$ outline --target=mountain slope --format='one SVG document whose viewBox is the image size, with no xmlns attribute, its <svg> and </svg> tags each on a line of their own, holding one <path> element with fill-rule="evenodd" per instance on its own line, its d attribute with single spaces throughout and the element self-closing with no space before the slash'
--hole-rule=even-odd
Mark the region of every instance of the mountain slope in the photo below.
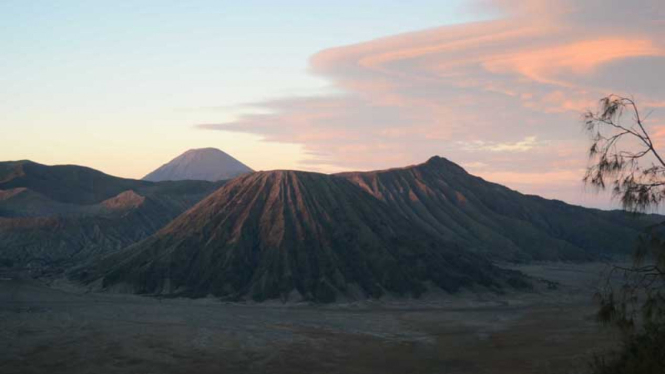
<svg viewBox="0 0 665 374">
<path fill-rule="evenodd" d="M 0 163 L 0 240 L 0 259 L 3 263 L 42 268 L 64 267 L 84 261 L 96 255 L 107 253 L 123 248 L 149 236 L 164 226 L 177 216 L 223 184 L 198 181 L 165 182 L 157 183 L 118 178 L 88 168 L 71 165 L 65 166 L 47 166 L 28 161 Z"/>
<path fill-rule="evenodd" d="M 609 212 L 569 205 L 562 202 L 522 194 L 499 185 L 468 174 L 463 168 L 443 158 L 434 157 L 425 163 L 410 167 L 371 172 L 355 172 L 338 174 L 390 205 L 395 211 L 412 222 L 445 240 L 454 241 L 467 248 L 495 259 L 515 261 L 548 260 L 587 260 L 617 254 L 626 254 L 630 252 L 641 229 L 654 222 L 654 217 L 632 215 L 618 211 Z"/>
<path fill-rule="evenodd" d="M 230 179 L 242 174 L 251 173 L 253 170 L 234 158 L 222 151 L 214 148 L 204 148 L 202 149 L 193 149 L 186 152 L 179 156 L 145 176 L 142 180 L 153 181 L 201 180 L 212 181 L 216 181 Z"/>
<path fill-rule="evenodd" d="M 496 289 L 507 283 L 526 286 L 519 274 L 496 268 L 489 262 L 450 243 L 438 240 L 393 212 L 390 207 L 343 178 L 313 173 L 289 171 L 256 172 L 234 179 L 150 238 L 102 261 L 94 267 L 78 271 L 75 275 L 88 283 L 97 282 L 104 288 L 146 294 L 182 295 L 196 297 L 211 295 L 229 298 L 308 300 L 325 302 L 347 298 L 377 297 L 387 293 L 416 296 L 434 286 L 453 293 L 462 287 L 482 286 Z"/>
<path fill-rule="evenodd" d="M 26 160 L 20 161 L 0 162 L 0 190 L 7 190 L 17 188 L 26 188 L 58 202 L 77 204 L 92 204 L 100 202 L 127 190 L 151 186 L 145 182 L 111 176 L 90 168 L 73 165 L 66 165 L 48 166 Z"/>
</svg>

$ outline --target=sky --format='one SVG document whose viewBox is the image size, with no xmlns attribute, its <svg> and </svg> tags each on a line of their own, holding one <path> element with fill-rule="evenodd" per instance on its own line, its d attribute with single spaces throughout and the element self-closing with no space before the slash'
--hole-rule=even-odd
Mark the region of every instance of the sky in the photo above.
<svg viewBox="0 0 665 374">
<path fill-rule="evenodd" d="M 2 136 L 0 160 L 28 159 L 47 164 L 80 164 L 114 175 L 138 179 L 189 148 L 218 147 L 257 170 L 296 169 L 324 172 L 378 169 L 420 163 L 437 154 L 460 164 L 472 173 L 518 190 L 583 205 L 606 208 L 614 206 L 607 199 L 584 190 L 581 180 L 586 164 L 587 139 L 581 129 L 580 112 L 593 108 L 600 97 L 613 93 L 634 97 L 648 118 L 649 130 L 665 139 L 665 8 L 661 1 L 569 0 L 338 1 L 325 3 L 308 1 L 112 1 L 0 1 L 0 132 Z"/>
</svg>

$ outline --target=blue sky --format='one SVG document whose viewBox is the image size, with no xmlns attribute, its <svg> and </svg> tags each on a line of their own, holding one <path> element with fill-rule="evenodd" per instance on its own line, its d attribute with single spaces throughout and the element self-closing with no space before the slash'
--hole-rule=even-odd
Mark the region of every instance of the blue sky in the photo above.
<svg viewBox="0 0 665 374">
<path fill-rule="evenodd" d="M 265 1 L 202 1 L 188 2 L 166 1 L 97 2 L 83 1 L 5 1 L 0 4 L 0 42 L 4 57 L 0 63 L 3 72 L 3 99 L 17 100 L 16 94 L 53 97 L 56 91 L 63 101 L 77 94 L 85 101 L 90 89 L 104 95 L 124 94 L 125 101 L 149 93 L 160 97 L 158 105 L 168 104 L 174 107 L 231 104 L 320 87 L 322 83 L 307 74 L 308 57 L 324 48 L 357 42 L 402 32 L 467 21 L 472 17 L 458 1 L 426 1 L 408 4 L 396 1 L 336 1 L 324 6 L 312 1 L 283 2 Z M 70 84 L 67 95 L 61 96 L 64 83 Z M 175 88 L 188 88 L 190 92 L 168 92 Z M 199 95 L 210 94 L 204 102 Z"/>
<path fill-rule="evenodd" d="M 329 83 L 309 72 L 308 61 L 311 55 L 328 47 L 354 43 L 388 35 L 447 24 L 464 22 L 480 17 L 461 1 L 429 1 L 411 2 L 383 1 L 338 1 L 325 3 L 309 1 L 111 1 L 0 1 L 0 110 L 4 117 L 0 123 L 9 145 L 0 149 L 0 159 L 30 159 L 45 163 L 75 163 L 86 164 L 116 175 L 139 177 L 188 148 L 212 146 L 224 149 L 256 168 L 296 167 L 303 154 L 298 144 L 266 144 L 257 136 L 233 133 L 208 133 L 192 128 L 197 123 L 228 121 L 245 109 L 238 105 L 289 95 L 309 95 L 330 92 Z M 258 146 L 274 154 L 269 158 L 257 151 Z"/>
</svg>

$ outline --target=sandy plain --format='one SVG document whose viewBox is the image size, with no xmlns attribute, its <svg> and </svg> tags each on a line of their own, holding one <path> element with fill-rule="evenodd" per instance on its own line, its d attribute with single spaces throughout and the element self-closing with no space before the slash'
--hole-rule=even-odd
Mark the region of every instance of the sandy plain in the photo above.
<svg viewBox="0 0 665 374">
<path fill-rule="evenodd" d="M 603 278 L 604 264 L 555 264 L 549 263 L 515 267 L 530 275 L 558 283 L 556 290 L 540 285 L 535 292 L 495 294 L 465 292 L 458 295 L 433 295 L 420 300 L 379 300 L 329 305 L 226 303 L 215 300 L 168 299 L 86 292 L 63 281 L 48 282 L 14 273 L 0 273 L 0 373 L 279 373 L 478 373 L 505 374 L 536 373 L 540 374 L 585 373 L 592 354 L 602 352 L 617 344 L 616 332 L 595 323 L 593 295 Z"/>
</svg>

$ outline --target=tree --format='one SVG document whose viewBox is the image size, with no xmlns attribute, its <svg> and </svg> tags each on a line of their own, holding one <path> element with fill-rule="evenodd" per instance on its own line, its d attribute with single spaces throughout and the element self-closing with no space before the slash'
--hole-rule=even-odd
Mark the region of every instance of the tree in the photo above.
<svg viewBox="0 0 665 374">
<path fill-rule="evenodd" d="M 608 361 L 603 358 L 596 360 L 594 367 L 595 373 L 665 373 L 665 349 L 662 345 L 665 340 L 665 238 L 665 224 L 661 223 L 648 228 L 641 237 L 633 256 L 633 265 L 628 267 L 614 266 L 609 273 L 604 289 L 596 295 L 601 305 L 597 316 L 602 322 L 619 326 L 625 334 L 625 341 L 621 352 Z M 614 95 L 601 98 L 598 110 L 585 112 L 583 116 L 585 128 L 590 136 L 589 163 L 584 179 L 586 184 L 601 190 L 611 187 L 613 197 L 620 199 L 624 209 L 634 212 L 645 212 L 659 207 L 665 198 L 665 162 L 659 153 L 633 99 Z M 620 287 L 615 287 L 615 277 L 618 272 L 623 276 Z M 632 115 L 626 124 L 626 114 Z"/>
<path fill-rule="evenodd" d="M 584 178 L 585 183 L 604 190 L 611 182 L 613 195 L 621 199 L 624 208 L 633 211 L 642 211 L 659 206 L 665 197 L 665 163 L 657 151 L 651 138 L 646 129 L 634 99 L 611 95 L 600 100 L 600 107 L 598 111 L 588 111 L 583 116 L 586 129 L 591 137 L 592 143 L 589 149 L 590 163 Z M 630 124 L 626 125 L 623 120 L 625 112 L 630 112 L 633 116 Z M 620 147 L 620 142 L 628 142 L 627 146 Z"/>
</svg>

